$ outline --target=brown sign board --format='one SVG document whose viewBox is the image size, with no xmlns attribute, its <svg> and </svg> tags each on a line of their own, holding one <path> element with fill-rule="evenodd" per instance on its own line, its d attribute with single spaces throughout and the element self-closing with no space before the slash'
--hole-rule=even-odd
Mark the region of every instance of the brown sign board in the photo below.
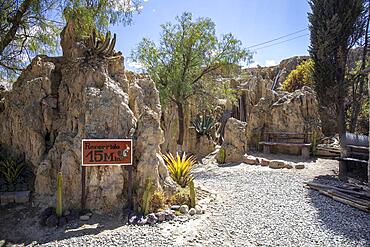
<svg viewBox="0 0 370 247">
<path fill-rule="evenodd" d="M 93 166 L 116 165 L 132 165 L 132 139 L 82 139 L 82 166 Z"/>
</svg>

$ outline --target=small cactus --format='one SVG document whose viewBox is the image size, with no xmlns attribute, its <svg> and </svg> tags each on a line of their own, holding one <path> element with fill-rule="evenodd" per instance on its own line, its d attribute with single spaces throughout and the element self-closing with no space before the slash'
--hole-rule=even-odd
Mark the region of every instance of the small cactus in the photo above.
<svg viewBox="0 0 370 247">
<path fill-rule="evenodd" d="M 149 213 L 150 205 L 151 198 L 153 193 L 153 189 L 152 184 L 153 186 L 151 179 L 148 178 L 146 181 L 146 183 L 145 190 L 143 195 L 142 210 L 143 214 L 146 215 Z"/>
<path fill-rule="evenodd" d="M 192 179 L 189 183 L 190 194 L 190 198 L 191 208 L 194 208 L 196 204 L 196 194 L 194 185 L 194 181 Z"/>
<path fill-rule="evenodd" d="M 225 162 L 226 152 L 224 148 L 220 148 L 219 153 L 219 162 L 220 164 L 224 164 Z"/>
<path fill-rule="evenodd" d="M 314 155 L 316 155 L 317 149 L 317 138 L 318 140 L 317 132 L 315 130 L 312 132 L 311 141 L 311 153 Z"/>
<path fill-rule="evenodd" d="M 62 215 L 63 210 L 62 207 L 62 174 L 60 171 L 57 176 L 57 197 L 56 214 L 59 217 L 63 216 Z"/>
<path fill-rule="evenodd" d="M 116 42 L 116 34 L 114 34 L 112 40 L 111 37 L 111 33 L 107 32 L 105 37 L 104 40 L 98 39 L 97 37 L 96 30 L 93 30 L 93 31 L 88 40 L 87 41 L 88 54 L 93 55 L 97 55 L 105 57 L 109 57 L 114 55 L 114 49 Z"/>
</svg>

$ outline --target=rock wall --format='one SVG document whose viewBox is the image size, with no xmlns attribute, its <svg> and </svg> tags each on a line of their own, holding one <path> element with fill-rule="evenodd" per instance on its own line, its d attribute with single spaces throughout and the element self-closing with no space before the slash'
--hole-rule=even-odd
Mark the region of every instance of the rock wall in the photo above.
<svg viewBox="0 0 370 247">
<path fill-rule="evenodd" d="M 247 124 L 245 122 L 238 120 L 234 118 L 229 118 L 226 124 L 225 128 L 224 137 L 224 141 L 221 147 L 224 149 L 225 158 L 224 162 L 229 163 L 229 162 L 233 163 L 242 161 L 244 155 L 247 151 L 247 145 L 246 128 Z"/>
<path fill-rule="evenodd" d="M 111 57 L 81 57 L 81 45 L 75 46 L 71 42 L 75 40 L 72 26 L 67 26 L 62 34 L 62 48 L 73 48 L 71 52 L 63 52 L 64 56 L 55 58 L 40 56 L 36 57 L 15 83 L 11 92 L 5 95 L 5 106 L 0 115 L 0 133 L 2 146 L 24 155 L 26 160 L 32 164 L 35 177 L 34 201 L 46 205 L 54 204 L 56 187 L 56 175 L 60 170 L 63 174 L 63 183 L 64 195 L 63 202 L 65 207 L 80 207 L 81 185 L 80 179 L 81 169 L 81 139 L 86 138 L 134 138 L 134 198 L 136 207 L 140 206 L 146 178 L 151 178 L 158 190 L 172 191 L 175 187 L 161 158 L 157 155 L 164 140 L 160 122 L 161 110 L 158 92 L 150 79 L 145 79 L 130 81 L 126 79 L 123 63 L 123 58 L 118 52 Z M 122 167 L 111 166 L 107 167 L 87 167 L 87 207 L 102 212 L 118 212 L 127 200 L 127 171 Z"/>
<path fill-rule="evenodd" d="M 254 106 L 248 118 L 247 134 L 249 147 L 256 147 L 257 143 L 262 139 L 262 134 L 264 131 L 275 132 L 299 132 L 303 133 L 308 132 L 315 132 L 318 136 L 322 135 L 320 116 L 318 110 L 318 105 L 314 91 L 308 87 L 303 87 L 303 88 L 292 93 L 282 92 L 278 93 L 270 90 L 267 97 L 261 98 L 258 104 Z"/>
</svg>

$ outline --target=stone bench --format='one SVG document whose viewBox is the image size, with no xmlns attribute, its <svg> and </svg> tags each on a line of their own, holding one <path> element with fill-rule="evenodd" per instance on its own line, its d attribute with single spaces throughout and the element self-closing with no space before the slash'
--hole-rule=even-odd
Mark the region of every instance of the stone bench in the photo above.
<svg viewBox="0 0 370 247">
<path fill-rule="evenodd" d="M 309 134 L 310 133 L 305 133 L 283 132 L 266 132 L 265 131 L 264 136 L 265 141 L 263 141 L 259 142 L 259 145 L 263 145 L 263 152 L 267 154 L 270 153 L 270 148 L 274 146 L 275 146 L 298 147 L 301 151 L 301 155 L 304 159 L 308 159 L 310 155 L 310 151 L 311 143 L 307 142 Z"/>
</svg>

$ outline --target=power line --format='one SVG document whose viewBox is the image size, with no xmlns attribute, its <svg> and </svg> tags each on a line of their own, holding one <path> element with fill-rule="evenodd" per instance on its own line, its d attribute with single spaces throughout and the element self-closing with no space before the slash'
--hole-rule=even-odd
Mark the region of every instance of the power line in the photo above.
<svg viewBox="0 0 370 247">
<path fill-rule="evenodd" d="M 264 46 L 253 50 L 255 51 L 266 48 L 270 47 L 284 43 L 289 42 L 289 41 L 297 39 L 303 37 L 307 36 L 310 34 L 306 34 L 302 35 L 286 40 L 276 43 L 266 46 Z"/>
<path fill-rule="evenodd" d="M 248 49 L 259 46 L 270 43 L 274 41 L 276 41 L 283 38 L 291 36 L 298 33 L 302 32 L 306 30 L 308 30 L 308 28 L 304 28 L 306 29 L 299 30 L 295 32 L 282 36 L 279 37 L 268 41 L 257 44 L 247 47 L 247 49 Z"/>
</svg>

